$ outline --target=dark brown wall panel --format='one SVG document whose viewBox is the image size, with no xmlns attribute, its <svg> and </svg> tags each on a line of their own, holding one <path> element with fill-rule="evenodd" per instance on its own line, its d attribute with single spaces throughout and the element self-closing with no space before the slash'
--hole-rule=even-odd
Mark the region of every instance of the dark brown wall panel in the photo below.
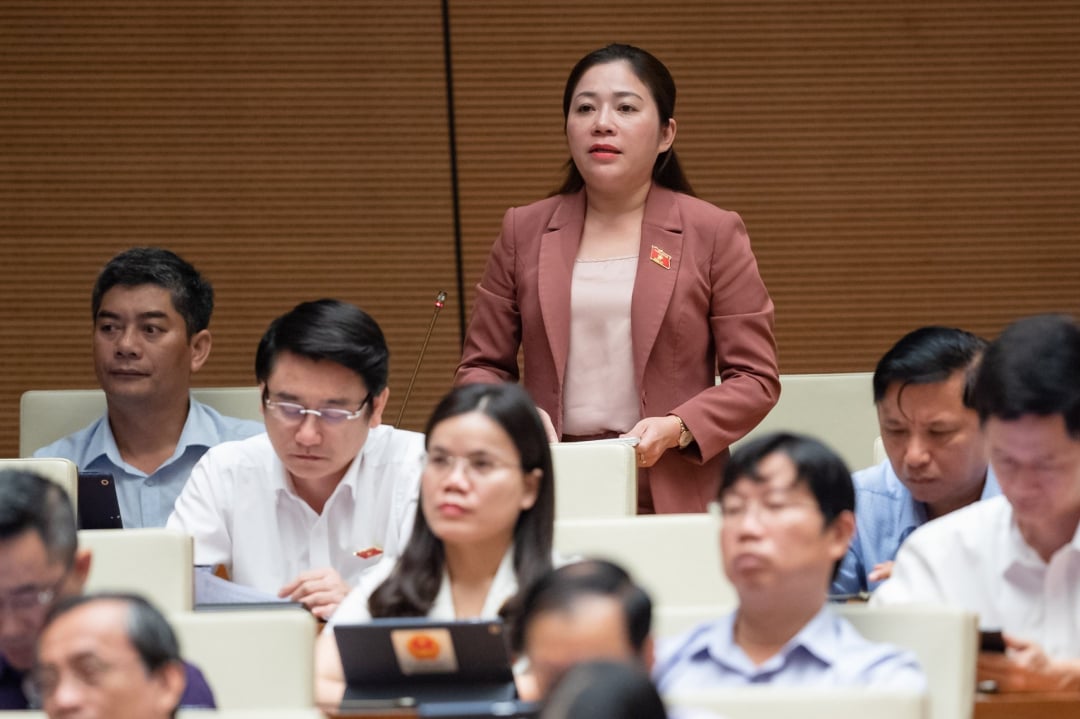
<svg viewBox="0 0 1080 719">
<path fill-rule="evenodd" d="M 1047 0 L 1022 3 L 976 0 L 941 2 L 626 2 L 578 3 L 538 0 L 529 9 L 474 0 L 452 3 L 467 278 L 475 285 L 504 208 L 540 198 L 556 185 L 559 166 L 566 158 L 561 127 L 561 87 L 570 68 L 586 51 L 616 40 L 649 48 L 669 65 L 679 86 L 677 147 L 700 197 L 744 214 L 764 277 L 775 299 L 782 372 L 866 371 L 899 334 L 925 323 L 951 323 L 992 335 L 1016 316 L 1047 310 L 1079 311 L 1080 247 L 1080 3 Z"/>
<path fill-rule="evenodd" d="M 255 342 L 270 319 L 301 299 L 335 295 L 358 303 L 381 320 L 394 352 L 391 388 L 400 400 L 429 320 L 436 290 L 452 291 L 404 424 L 417 428 L 447 384 L 458 353 L 457 303 L 469 301 L 504 209 L 539 198 L 556 185 L 565 156 L 560 103 L 564 75 L 583 52 L 617 39 L 649 47 L 670 65 L 680 86 L 678 149 L 702 198 L 743 213 L 777 308 L 777 333 L 784 372 L 865 370 L 899 333 L 925 322 L 954 323 L 991 335 L 1015 316 L 1054 308 L 1080 312 L 1076 289 L 1080 275 L 1080 6 L 1070 0 L 903 2 L 567 2 L 499 3 L 453 0 L 450 7 L 467 296 L 457 298 L 441 15 L 438 2 L 176 0 L 170 3 L 11 0 L 0 5 L 0 232 L 6 271 L 0 296 L 0 454 L 16 451 L 17 395 L 28 388 L 90 386 L 88 293 L 97 268 L 114 252 L 134 244 L 164 244 L 192 259 L 218 287 L 214 352 L 200 384 L 247 384 Z"/>
<path fill-rule="evenodd" d="M 269 320 L 301 300 L 332 296 L 356 302 L 381 321 L 392 349 L 390 421 L 394 419 L 428 323 L 436 290 L 455 286 L 442 24 L 437 3 L 406 0 L 392 3 L 177 0 L 169 3 L 83 1 L 75 2 L 5 2 L 0 7 L 0 228 L 7 270 L 0 303 L 0 453 L 16 452 L 18 394 L 29 388 L 91 387 L 89 290 L 99 266 L 118 250 L 137 244 L 167 245 L 192 261 L 215 283 L 214 351 L 198 382 L 207 385 L 253 384 L 253 351 Z M 403 425 L 418 428 L 446 386 L 459 348 L 456 321 L 439 325 Z"/>
</svg>

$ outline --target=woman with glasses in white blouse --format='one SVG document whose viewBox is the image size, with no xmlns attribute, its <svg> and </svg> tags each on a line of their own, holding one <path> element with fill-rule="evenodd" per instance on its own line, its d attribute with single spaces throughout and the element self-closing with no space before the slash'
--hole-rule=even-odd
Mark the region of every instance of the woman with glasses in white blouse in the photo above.
<svg viewBox="0 0 1080 719">
<path fill-rule="evenodd" d="M 413 531 L 404 553 L 396 560 L 385 560 L 368 571 L 335 613 L 330 624 L 363 622 L 373 617 L 426 617 L 443 620 L 496 617 L 506 601 L 552 567 L 554 492 L 550 448 L 537 410 L 525 391 L 515 384 L 467 385 L 455 388 L 438 405 L 425 428 L 427 455 L 421 480 L 420 501 Z M 320 635 L 316 649 L 316 698 L 320 704 L 335 704 L 341 700 L 345 685 L 342 664 L 331 626 Z"/>
</svg>

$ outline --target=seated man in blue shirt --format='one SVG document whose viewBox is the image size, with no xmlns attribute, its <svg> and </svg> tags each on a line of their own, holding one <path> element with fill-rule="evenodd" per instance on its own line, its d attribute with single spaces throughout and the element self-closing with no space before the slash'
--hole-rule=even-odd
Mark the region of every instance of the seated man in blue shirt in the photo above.
<svg viewBox="0 0 1080 719">
<path fill-rule="evenodd" d="M 663 695 L 709 688 L 768 684 L 823 687 L 870 686 L 887 689 L 926 691 L 925 677 L 912 653 L 864 639 L 846 620 L 833 614 L 826 603 L 830 581 L 853 535 L 855 498 L 849 470 L 840 458 L 815 439 L 779 432 L 749 442 L 736 449 L 725 469 L 718 497 L 722 518 L 720 540 L 725 572 L 738 593 L 739 606 L 733 613 L 659 645 L 653 677 Z"/>
<path fill-rule="evenodd" d="M 32 473 L 7 470 L 0 472 L 0 710 L 21 710 L 30 707 L 28 673 L 34 662 L 34 650 L 49 609 L 59 601 L 80 594 L 90 570 L 91 555 L 88 549 L 78 550 L 74 513 L 68 496 L 59 486 Z M 194 667 L 187 665 L 182 705 L 189 707 L 214 707 L 213 697 L 201 673 Z"/>
<path fill-rule="evenodd" d="M 212 287 L 191 264 L 166 249 L 134 248 L 116 255 L 100 272 L 92 292 L 93 354 L 96 375 L 107 400 L 107 413 L 89 426 L 36 451 L 34 457 L 61 457 L 73 461 L 81 471 L 99 471 L 113 475 L 124 527 L 163 527 L 194 465 L 209 448 L 224 441 L 242 439 L 264 431 L 261 423 L 224 416 L 190 397 L 191 378 L 207 361 L 211 348 L 210 321 L 214 297 Z"/>
<path fill-rule="evenodd" d="M 989 464 L 987 449 L 977 413 L 971 406 L 971 387 L 987 342 L 961 329 L 931 326 L 913 330 L 898 341 L 879 361 L 873 377 L 873 390 L 882 439 L 888 460 L 853 474 L 856 491 L 856 534 L 832 587 L 833 594 L 846 595 L 872 591 L 889 576 L 893 559 L 906 537 L 922 524 L 977 501 L 1001 494 Z"/>
</svg>

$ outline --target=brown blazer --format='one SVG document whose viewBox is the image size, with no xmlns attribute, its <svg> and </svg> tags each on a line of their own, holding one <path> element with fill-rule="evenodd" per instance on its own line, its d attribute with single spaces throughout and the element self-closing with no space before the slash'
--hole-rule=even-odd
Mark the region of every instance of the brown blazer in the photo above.
<svg viewBox="0 0 1080 719">
<path fill-rule="evenodd" d="M 755 427 L 777 401 L 780 389 L 773 329 L 773 304 L 761 279 L 741 217 L 703 201 L 654 185 L 647 197 L 631 312 L 633 355 L 642 417 L 678 414 L 692 432 L 696 442 L 685 450 L 668 450 L 646 474 L 656 512 L 703 512 L 716 493 L 729 445 Z M 584 191 L 571 195 L 560 195 L 507 211 L 480 283 L 455 383 L 518 381 L 518 349 L 524 348 L 524 385 L 537 404 L 550 414 L 557 432 L 562 433 L 562 389 L 569 347 L 571 277 L 583 230 L 586 202 Z M 668 269 L 649 258 L 654 247 L 670 256 Z M 720 373 L 722 385 L 715 385 L 715 374 Z"/>
</svg>

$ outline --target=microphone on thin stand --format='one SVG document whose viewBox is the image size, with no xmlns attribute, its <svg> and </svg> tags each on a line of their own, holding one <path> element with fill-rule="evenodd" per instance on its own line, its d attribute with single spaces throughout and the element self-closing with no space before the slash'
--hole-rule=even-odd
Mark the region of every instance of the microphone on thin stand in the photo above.
<svg viewBox="0 0 1080 719">
<path fill-rule="evenodd" d="M 434 311 L 410 381 L 404 396 L 397 420 L 394 426 L 399 428 L 416 378 L 422 363 L 435 323 L 444 304 L 447 298 L 447 291 L 440 291 L 437 295 L 434 305 Z"/>
</svg>

